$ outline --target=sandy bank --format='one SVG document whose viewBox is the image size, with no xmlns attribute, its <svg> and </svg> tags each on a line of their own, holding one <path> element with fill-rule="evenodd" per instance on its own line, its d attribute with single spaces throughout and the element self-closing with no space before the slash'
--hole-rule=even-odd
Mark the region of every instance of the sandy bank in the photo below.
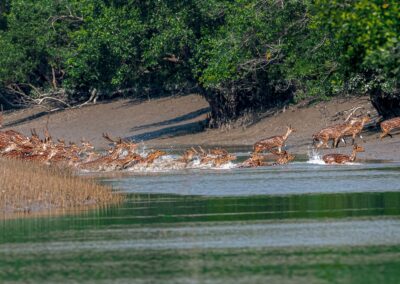
<svg viewBox="0 0 400 284">
<path fill-rule="evenodd" d="M 341 122 L 346 117 L 347 111 L 356 106 L 363 106 L 362 111 L 357 113 L 370 113 L 374 119 L 379 119 L 367 97 L 335 99 L 329 102 L 322 102 L 315 104 L 301 104 L 263 114 L 256 118 L 256 122 L 251 125 L 215 130 L 204 129 L 205 121 L 209 110 L 207 102 L 197 94 L 178 97 L 157 99 L 140 102 L 128 100 L 121 100 L 53 113 L 48 116 L 43 113 L 43 109 L 37 108 L 12 112 L 5 115 L 4 129 L 14 129 L 28 135 L 31 128 L 43 129 L 47 123 L 51 134 L 58 138 L 63 138 L 67 141 L 78 141 L 82 138 L 90 139 L 97 148 L 105 148 L 108 144 L 101 136 L 102 132 L 107 132 L 111 135 L 142 141 L 150 147 L 167 148 L 177 148 L 195 145 L 247 146 L 248 151 L 253 143 L 262 138 L 283 133 L 286 125 L 292 125 L 297 131 L 288 140 L 287 147 L 290 151 L 299 154 L 306 154 L 311 144 L 311 135 L 325 126 Z M 364 136 L 366 152 L 360 154 L 360 158 L 369 159 L 400 160 L 400 135 L 380 141 L 378 137 L 378 130 L 371 124 Z M 338 152 L 351 152 L 350 147 L 341 147 Z M 332 152 L 332 150 L 325 150 L 322 152 Z"/>
</svg>

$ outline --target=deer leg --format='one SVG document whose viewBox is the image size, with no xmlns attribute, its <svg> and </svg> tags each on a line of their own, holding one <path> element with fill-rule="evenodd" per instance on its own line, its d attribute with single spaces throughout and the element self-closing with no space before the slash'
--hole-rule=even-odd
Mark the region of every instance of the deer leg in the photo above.
<svg viewBox="0 0 400 284">
<path fill-rule="evenodd" d="M 381 141 L 386 135 L 387 135 L 389 134 L 385 131 L 383 131 L 383 132 L 380 136 Z"/>
<path fill-rule="evenodd" d="M 320 148 L 323 143 L 321 140 L 319 140 L 313 139 L 312 147 L 313 145 L 313 147 L 318 149 L 319 148 Z M 318 144 L 317 142 L 318 140 Z"/>
<path fill-rule="evenodd" d="M 337 138 L 335 138 L 333 144 L 333 148 L 337 148 L 338 147 L 339 139 Z"/>
<path fill-rule="evenodd" d="M 353 134 L 352 137 L 352 145 L 356 144 L 355 143 L 356 134 Z"/>
<path fill-rule="evenodd" d="M 389 133 L 386 134 L 391 138 L 393 138 L 393 136 Z"/>
<path fill-rule="evenodd" d="M 346 141 L 344 137 L 338 137 L 337 140 L 336 145 L 336 149 L 338 147 L 341 141 L 346 145 L 347 145 Z"/>
</svg>

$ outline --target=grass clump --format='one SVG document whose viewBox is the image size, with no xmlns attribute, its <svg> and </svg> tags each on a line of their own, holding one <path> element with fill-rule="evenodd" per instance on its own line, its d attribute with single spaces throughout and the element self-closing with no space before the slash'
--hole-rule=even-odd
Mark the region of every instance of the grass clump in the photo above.
<svg viewBox="0 0 400 284">
<path fill-rule="evenodd" d="M 27 213 L 36 212 L 53 209 L 70 209 L 83 206 L 92 206 L 118 202 L 122 199 L 121 195 L 112 193 L 112 188 L 107 186 L 97 184 L 93 179 L 75 176 L 72 170 L 61 168 L 55 168 L 24 161 L 16 160 L 0 159 L 0 216 L 16 213 Z"/>
</svg>

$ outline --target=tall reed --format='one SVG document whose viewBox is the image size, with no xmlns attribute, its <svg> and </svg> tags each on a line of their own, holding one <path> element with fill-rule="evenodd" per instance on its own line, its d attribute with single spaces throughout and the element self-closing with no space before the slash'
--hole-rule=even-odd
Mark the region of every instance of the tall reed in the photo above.
<svg viewBox="0 0 400 284">
<path fill-rule="evenodd" d="M 112 193 L 112 188 L 110 187 L 97 184 L 93 179 L 76 176 L 70 169 L 50 167 L 34 163 L 17 160 L 0 159 L 0 215 L 22 212 L 34 212 L 52 209 L 69 209 L 82 206 L 97 205 L 102 205 L 108 203 L 118 202 L 122 199 L 121 195 Z"/>
</svg>

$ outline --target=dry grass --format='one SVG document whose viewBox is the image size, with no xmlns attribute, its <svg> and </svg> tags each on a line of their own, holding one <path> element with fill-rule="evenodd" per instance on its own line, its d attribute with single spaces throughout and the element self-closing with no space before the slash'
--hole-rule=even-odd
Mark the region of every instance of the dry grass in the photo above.
<svg viewBox="0 0 400 284">
<path fill-rule="evenodd" d="M 53 168 L 35 163 L 26 162 L 17 160 L 0 159 L 0 216 L 10 214 L 22 212 L 27 213 L 53 209 L 70 209 L 83 206 L 103 205 L 107 203 L 121 202 L 122 196 L 118 194 L 113 194 L 110 187 L 99 185 L 92 179 L 75 176 L 70 169 Z"/>
</svg>

